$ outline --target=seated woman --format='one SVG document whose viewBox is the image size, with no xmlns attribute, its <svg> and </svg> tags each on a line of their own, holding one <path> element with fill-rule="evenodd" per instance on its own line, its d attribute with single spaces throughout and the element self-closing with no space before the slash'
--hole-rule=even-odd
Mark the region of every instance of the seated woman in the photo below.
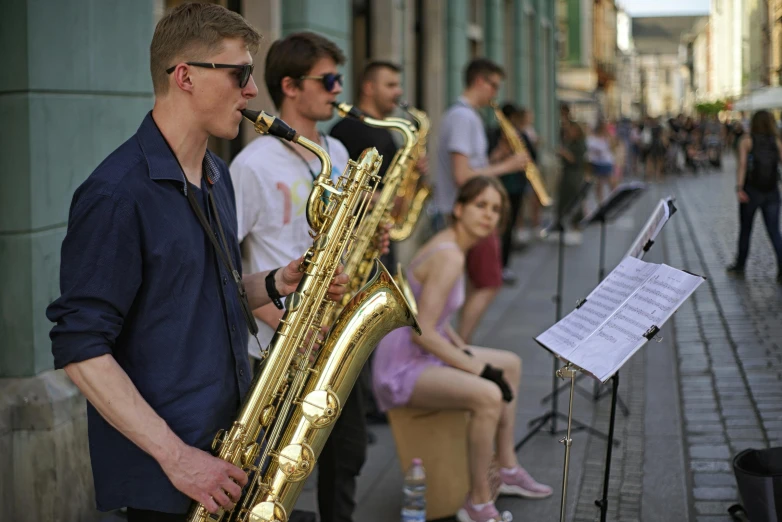
<svg viewBox="0 0 782 522">
<path fill-rule="evenodd" d="M 413 335 L 410 328 L 397 329 L 385 337 L 376 350 L 373 366 L 373 382 L 378 405 L 384 410 L 400 407 L 470 410 L 471 416 L 468 435 L 470 481 L 471 489 L 456 518 L 461 522 L 486 522 L 500 517 L 492 501 L 489 480 L 489 469 L 496 449 L 501 481 L 500 493 L 531 498 L 543 498 L 551 495 L 553 488 L 538 483 L 519 465 L 514 448 L 514 421 L 516 410 L 516 395 L 520 379 L 521 361 L 517 355 L 507 351 L 466 345 L 449 324 L 463 303 L 465 254 L 474 244 L 495 232 L 508 217 L 508 197 L 497 178 L 475 177 L 461 187 L 452 214 L 452 224 L 429 240 L 421 249 L 409 266 L 407 276 L 418 305 L 418 319 L 423 332 L 421 336 Z"/>
</svg>

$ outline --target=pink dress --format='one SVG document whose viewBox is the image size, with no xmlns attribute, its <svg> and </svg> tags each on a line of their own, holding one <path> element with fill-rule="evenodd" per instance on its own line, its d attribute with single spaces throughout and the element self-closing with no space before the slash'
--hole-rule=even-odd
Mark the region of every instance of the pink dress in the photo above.
<svg viewBox="0 0 782 522">
<path fill-rule="evenodd" d="M 410 327 L 395 329 L 381 340 L 375 351 L 372 370 L 374 392 L 377 403 L 382 411 L 406 405 L 409 401 L 417 380 L 423 370 L 429 366 L 447 366 L 442 360 L 424 350 L 412 341 L 413 332 Z M 463 275 L 454 285 L 447 298 L 444 308 L 436 326 L 437 331 L 447 339 L 445 327 L 451 320 L 453 315 L 464 303 L 464 280 Z M 444 242 L 433 247 L 423 256 L 413 260 L 407 270 L 407 278 L 415 298 L 419 300 L 421 293 L 421 284 L 413 278 L 413 269 L 436 252 L 450 248 L 459 249 L 454 242 Z"/>
</svg>

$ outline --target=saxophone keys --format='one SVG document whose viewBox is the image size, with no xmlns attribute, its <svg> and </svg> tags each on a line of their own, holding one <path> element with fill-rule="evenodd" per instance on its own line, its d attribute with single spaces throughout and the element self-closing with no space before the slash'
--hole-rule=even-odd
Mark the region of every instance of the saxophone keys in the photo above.
<svg viewBox="0 0 782 522">
<path fill-rule="evenodd" d="M 273 502 L 265 501 L 254 506 L 250 513 L 249 518 L 249 522 L 287 522 L 288 519 L 287 514 L 283 506 L 278 502 Z"/>
<path fill-rule="evenodd" d="M 242 455 L 242 462 L 245 467 L 253 465 L 259 453 L 260 448 L 258 443 L 251 443 L 245 450 Z"/>
<path fill-rule="evenodd" d="M 223 444 L 225 440 L 224 438 L 226 430 L 224 429 L 220 429 L 215 436 L 212 442 L 211 449 L 216 452 L 218 448 Z"/>
<path fill-rule="evenodd" d="M 335 393 L 330 390 L 315 390 L 306 395 L 302 401 L 302 412 L 304 416 L 314 428 L 323 428 L 330 425 L 336 421 L 341 411 L 341 407 L 339 398 Z"/>
<path fill-rule="evenodd" d="M 306 479 L 310 474 L 314 468 L 316 459 L 312 448 L 305 442 L 300 444 L 291 444 L 282 449 L 277 456 L 277 461 L 279 468 L 285 475 L 290 482 L 297 482 Z"/>
</svg>

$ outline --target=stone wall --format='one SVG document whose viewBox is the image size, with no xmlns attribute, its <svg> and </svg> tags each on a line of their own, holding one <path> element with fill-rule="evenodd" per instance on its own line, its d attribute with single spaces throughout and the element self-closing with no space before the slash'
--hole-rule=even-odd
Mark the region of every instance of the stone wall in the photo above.
<svg viewBox="0 0 782 522">
<path fill-rule="evenodd" d="M 86 401 L 63 371 L 46 371 L 33 378 L 0 379 L 0 507 L 4 519 L 19 522 L 42 522 L 46 521 L 87 522 L 98 519 L 98 513 L 95 509 L 93 484 L 88 451 L 86 409 Z"/>
</svg>

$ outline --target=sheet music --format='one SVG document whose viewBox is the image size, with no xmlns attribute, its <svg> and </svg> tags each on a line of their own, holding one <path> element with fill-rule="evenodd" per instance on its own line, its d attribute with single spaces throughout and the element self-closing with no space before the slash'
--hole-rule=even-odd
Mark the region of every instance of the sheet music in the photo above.
<svg viewBox="0 0 782 522">
<path fill-rule="evenodd" d="M 653 326 L 661 327 L 705 279 L 689 274 L 666 265 L 656 265 L 655 271 L 598 330 L 572 350 L 566 359 L 604 382 L 608 380 L 646 341 L 644 334 Z"/>
<path fill-rule="evenodd" d="M 549 347 L 559 346 L 560 354 L 566 357 L 585 339 L 591 335 L 637 290 L 657 268 L 655 264 L 647 263 L 635 258 L 627 257 L 587 296 L 586 301 L 581 307 L 573 311 L 538 337 L 538 341 Z"/>
<path fill-rule="evenodd" d="M 670 205 L 673 199 L 669 197 L 661 200 L 647 221 L 636 239 L 633 243 L 626 255 L 637 258 L 642 258 L 644 253 L 644 248 L 648 241 L 654 241 L 659 234 L 671 215 L 671 209 Z"/>
</svg>

